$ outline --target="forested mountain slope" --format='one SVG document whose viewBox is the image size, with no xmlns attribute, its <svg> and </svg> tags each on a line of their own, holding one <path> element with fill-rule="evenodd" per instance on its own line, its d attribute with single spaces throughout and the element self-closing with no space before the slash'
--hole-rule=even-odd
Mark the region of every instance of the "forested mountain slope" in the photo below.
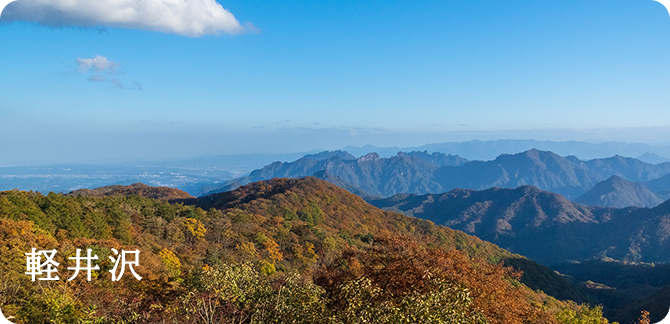
<svg viewBox="0 0 670 324">
<path fill-rule="evenodd" d="M 101 187 L 94 189 L 79 189 L 66 194 L 68 196 L 80 196 L 87 197 L 102 196 L 125 195 L 135 195 L 167 201 L 175 199 L 193 198 L 194 197 L 181 190 L 167 187 L 154 187 L 139 183 L 126 186 L 120 185 L 116 185 Z"/>
<path fill-rule="evenodd" d="M 547 265 L 568 260 L 579 260 L 608 257 L 623 261 L 670 262 L 670 201 L 651 209 L 635 207 L 620 209 L 581 205 L 572 202 L 557 194 L 540 190 L 532 186 L 524 186 L 515 189 L 495 188 L 479 191 L 468 189 L 456 189 L 443 194 L 411 195 L 397 195 L 389 198 L 369 201 L 373 205 L 388 210 L 398 211 L 412 216 L 431 220 L 438 224 L 461 230 Z"/>
<path fill-rule="evenodd" d="M 598 296 L 599 300 L 606 305 L 605 313 L 623 323 L 629 323 L 635 320 L 637 315 L 634 310 L 645 309 L 651 312 L 652 323 L 656 323 L 666 317 L 670 308 L 670 301 L 667 297 L 670 290 L 670 264 L 645 264 L 621 262 L 610 260 L 591 260 L 584 262 L 567 262 L 551 266 L 552 268 L 568 276 L 580 284 L 593 295 Z"/>
<path fill-rule="evenodd" d="M 409 316 L 419 322 L 430 322 L 507 323 L 571 323 L 577 319 L 600 319 L 600 310 L 559 301 L 518 284 L 514 270 L 496 265 L 500 260 L 520 258 L 478 238 L 427 221 L 377 209 L 347 191 L 315 178 L 278 179 L 250 184 L 233 191 L 196 199 L 188 198 L 170 202 L 124 193 L 90 197 L 17 191 L 0 192 L 0 248 L 3 258 L 0 268 L 0 307 L 18 323 L 45 323 L 53 317 L 64 323 L 91 322 L 161 323 L 174 320 L 193 323 L 222 322 L 264 323 L 277 322 L 323 323 L 396 322 L 399 318 Z M 57 250 L 62 280 L 33 282 L 25 274 L 25 254 L 32 247 Z M 143 280 L 125 276 L 120 282 L 111 282 L 110 248 L 141 251 L 141 262 L 135 269 Z M 91 249 L 99 258 L 100 270 L 89 283 L 80 276 L 71 284 L 65 279 L 72 275 L 66 268 L 73 261 L 66 259 L 77 249 Z"/>
</svg>

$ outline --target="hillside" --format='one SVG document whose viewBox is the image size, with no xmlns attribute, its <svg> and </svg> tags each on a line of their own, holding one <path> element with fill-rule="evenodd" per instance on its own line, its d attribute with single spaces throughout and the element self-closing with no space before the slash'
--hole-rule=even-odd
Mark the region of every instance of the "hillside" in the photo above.
<svg viewBox="0 0 670 324">
<path fill-rule="evenodd" d="M 494 243 L 510 251 L 524 255 L 535 261 L 548 265 L 568 260 L 579 260 L 608 257 L 624 261 L 665 262 L 670 261 L 670 243 L 667 239 L 670 235 L 670 201 L 651 209 L 635 208 L 616 209 L 582 205 L 571 202 L 560 195 L 540 190 L 531 186 L 524 186 L 515 189 L 495 188 L 479 191 L 467 189 L 456 189 L 443 194 L 413 195 L 398 195 L 385 199 L 369 201 L 374 205 L 383 209 L 401 212 L 412 216 L 430 220 L 438 224 L 463 231 Z"/>
<path fill-rule="evenodd" d="M 101 187 L 94 189 L 79 189 L 66 194 L 66 196 L 79 196 L 88 197 L 109 196 L 118 195 L 123 196 L 132 194 L 144 197 L 167 201 L 176 199 L 195 198 L 184 191 L 178 189 L 166 187 L 154 187 L 139 183 L 135 183 L 127 186 L 120 185 L 116 185 Z"/>
<path fill-rule="evenodd" d="M 606 305 L 605 314 L 617 319 L 622 323 L 629 323 L 637 318 L 633 310 L 642 309 L 650 310 L 652 323 L 656 323 L 666 317 L 670 308 L 670 302 L 667 297 L 670 290 L 670 264 L 635 264 L 612 261 L 592 260 L 593 261 L 563 263 L 552 266 L 552 268 L 568 276 L 576 282 L 581 284 L 590 293 L 596 296 Z"/>
<path fill-rule="evenodd" d="M 592 206 L 597 206 L 619 208 L 634 206 L 641 207 L 655 207 L 664 201 L 649 190 L 645 185 L 638 183 L 629 181 L 617 176 L 613 176 L 608 179 L 597 184 L 585 194 L 574 200 L 577 203 Z"/>
<path fill-rule="evenodd" d="M 421 316 L 427 312 L 451 322 L 524 323 L 529 320 L 547 323 L 567 323 L 578 318 L 600 318 L 600 311 L 568 302 L 561 302 L 518 284 L 515 270 L 495 265 L 502 260 L 520 258 L 492 244 L 458 231 L 435 225 L 431 222 L 381 210 L 366 203 L 360 198 L 327 182 L 312 178 L 299 179 L 277 179 L 253 183 L 236 190 L 196 199 L 188 198 L 172 203 L 133 194 L 102 196 L 42 194 L 15 190 L 0 192 L 0 247 L 4 261 L 0 266 L 0 305 L 6 315 L 16 316 L 18 323 L 40 323 L 57 315 L 63 322 L 132 322 L 155 323 L 205 316 L 212 322 L 226 322 L 243 315 L 245 323 L 274 321 L 312 323 L 351 323 L 356 316 L 385 316 L 383 322 L 396 322 L 395 316 Z M 51 295 L 32 283 L 25 273 L 25 253 L 31 246 L 59 250 L 56 259 L 63 267 L 70 264 L 66 257 L 77 248 L 92 248 L 101 260 L 101 270 L 92 281 L 69 285 L 65 279 L 67 272 L 63 270 L 61 281 L 45 282 Z M 142 281 L 131 278 L 112 284 L 108 273 L 110 248 L 141 251 L 141 264 L 136 269 Z M 361 297 L 362 304 L 352 304 L 351 293 Z M 544 277 L 541 266 L 535 270 L 528 271 Z M 397 271 L 398 267 L 411 270 L 414 275 Z M 378 267 L 383 259 L 388 268 Z M 205 304 L 215 309 L 203 310 Z M 434 275 L 427 280 L 426 271 Z M 106 305 L 125 305 L 112 308 Z"/>
</svg>

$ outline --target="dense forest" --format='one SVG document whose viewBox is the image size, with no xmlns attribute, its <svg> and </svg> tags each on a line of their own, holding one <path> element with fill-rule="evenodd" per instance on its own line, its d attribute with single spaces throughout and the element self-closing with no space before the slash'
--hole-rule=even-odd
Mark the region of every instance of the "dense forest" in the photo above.
<svg viewBox="0 0 670 324">
<path fill-rule="evenodd" d="M 559 285 L 559 277 L 541 266 L 467 234 L 423 220 L 375 208 L 356 196 L 327 182 L 310 177 L 301 179 L 276 179 L 252 183 L 232 191 L 195 199 L 167 188 L 127 187 L 80 192 L 68 195 L 51 193 L 47 195 L 17 190 L 0 192 L 0 309 L 15 323 L 564 323 L 608 323 L 599 307 L 551 297 L 538 289 Z M 26 254 L 33 248 L 58 251 L 53 260 L 60 264 L 58 281 L 33 281 L 26 273 Z M 138 280 L 127 272 L 120 281 L 111 281 L 113 250 L 140 250 L 139 265 L 134 269 L 142 279 Z M 99 258 L 90 283 L 83 274 L 70 281 L 76 249 L 90 250 Z M 587 301 L 589 297 L 566 284 L 563 294 Z M 538 280 L 532 280 L 518 270 L 523 267 L 505 267 L 512 260 L 527 267 Z"/>
</svg>

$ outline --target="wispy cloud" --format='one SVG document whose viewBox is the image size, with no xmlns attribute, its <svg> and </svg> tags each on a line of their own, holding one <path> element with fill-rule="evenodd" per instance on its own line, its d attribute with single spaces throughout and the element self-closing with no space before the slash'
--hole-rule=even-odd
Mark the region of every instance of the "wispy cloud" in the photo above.
<svg viewBox="0 0 670 324">
<path fill-rule="evenodd" d="M 125 89 L 139 91 L 143 91 L 143 87 L 137 82 L 133 82 L 131 86 L 128 88 L 118 75 L 125 74 L 119 71 L 121 66 L 119 62 L 112 61 L 102 56 L 97 55 L 93 58 L 77 58 L 76 63 L 78 67 L 77 70 L 80 73 L 89 73 L 90 75 L 87 79 L 88 81 L 98 83 L 107 83 L 114 88 L 121 89 Z M 104 73 L 104 75 L 99 73 Z"/>
<path fill-rule="evenodd" d="M 244 22 L 244 28 L 246 32 L 254 34 L 259 34 L 263 31 L 262 30 L 258 28 L 251 23 L 250 22 L 246 22 L 245 24 Z"/>
<path fill-rule="evenodd" d="M 249 23 L 243 27 L 231 12 L 225 9 L 215 0 L 85 0 L 17 0 L 7 6 L 2 13 L 2 20 L 11 21 L 30 21 L 51 26 L 74 26 L 87 27 L 100 26 L 149 30 L 195 37 L 225 33 L 232 34 L 237 34 L 246 32 L 257 33 L 261 31 Z"/>
<path fill-rule="evenodd" d="M 120 65 L 120 63 L 109 60 L 105 57 L 100 56 L 96 56 L 91 59 L 81 58 L 77 58 L 76 62 L 79 67 L 79 72 L 82 73 L 87 71 L 91 71 L 100 72 L 107 70 L 107 74 L 114 74 Z"/>
</svg>

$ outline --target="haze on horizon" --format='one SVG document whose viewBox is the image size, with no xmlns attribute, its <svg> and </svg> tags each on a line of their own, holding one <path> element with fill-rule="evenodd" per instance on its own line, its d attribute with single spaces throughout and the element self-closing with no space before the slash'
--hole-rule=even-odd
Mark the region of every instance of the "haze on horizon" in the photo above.
<svg viewBox="0 0 670 324">
<path fill-rule="evenodd" d="M 345 1 L 312 3 L 299 1 L 202 1 L 203 7 L 190 8 L 191 15 L 166 12 L 170 19 L 157 20 L 141 19 L 163 0 L 153 0 L 131 20 L 114 14 L 123 2 L 110 1 L 108 8 L 98 4 L 88 10 L 60 8 L 61 0 L 18 0 L 7 6 L 0 20 L 0 163 L 59 163 L 173 159 L 220 154 L 299 152 L 366 145 L 403 147 L 451 141 L 510 139 L 617 141 L 668 145 L 670 130 L 670 19 L 663 5 L 651 0 L 507 2 L 491 1 L 427 1 L 419 3 L 396 1 Z M 203 19 L 209 11 L 216 20 Z M 52 10 L 43 6 L 50 1 Z"/>
</svg>

